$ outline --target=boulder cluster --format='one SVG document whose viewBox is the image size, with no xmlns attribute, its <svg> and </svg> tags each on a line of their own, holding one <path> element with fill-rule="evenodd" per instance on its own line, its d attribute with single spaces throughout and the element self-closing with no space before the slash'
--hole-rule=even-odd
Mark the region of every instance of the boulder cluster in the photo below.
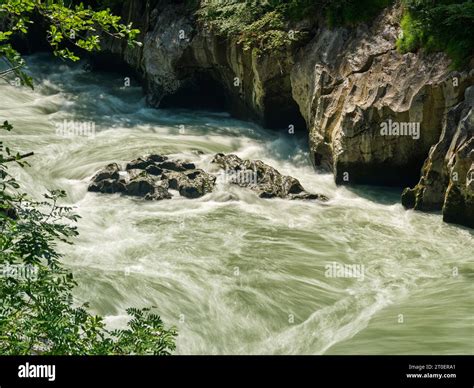
<svg viewBox="0 0 474 388">
<path fill-rule="evenodd" d="M 116 163 L 110 164 L 95 174 L 89 187 L 89 191 L 109 194 L 114 193 L 121 193 L 125 195 L 141 197 L 147 200 L 160 200 L 173 198 L 170 189 L 178 191 L 181 196 L 188 198 L 198 198 L 212 191 L 216 178 L 200 169 L 191 163 L 170 160 L 165 156 L 154 154 L 128 162 L 124 170 Z"/>
<path fill-rule="evenodd" d="M 128 162 L 123 170 L 117 163 L 109 164 L 94 175 L 88 189 L 88 191 L 109 194 L 118 193 L 131 196 L 142 197 L 147 200 L 157 200 L 170 199 L 173 195 L 170 190 L 177 191 L 181 196 L 192 199 L 201 197 L 208 193 L 212 192 L 216 184 L 217 175 L 208 173 L 196 167 L 193 163 L 177 160 L 171 160 L 166 156 L 153 154 Z M 219 175 L 224 177 L 228 183 L 247 188 L 257 193 L 260 198 L 277 198 L 327 201 L 325 195 L 308 193 L 296 178 L 280 174 L 277 170 L 259 160 L 243 160 L 232 154 L 216 154 L 211 162 L 220 167 L 221 171 Z"/>
<path fill-rule="evenodd" d="M 282 175 L 279 171 L 259 160 L 243 160 L 233 154 L 226 155 L 221 153 L 215 156 L 212 162 L 224 169 L 224 173 L 228 175 L 228 181 L 241 187 L 245 187 L 250 189 L 257 193 L 259 197 L 264 198 L 310 199 L 327 200 L 328 198 L 320 194 L 313 194 L 306 192 L 300 182 L 294 177 Z"/>
</svg>

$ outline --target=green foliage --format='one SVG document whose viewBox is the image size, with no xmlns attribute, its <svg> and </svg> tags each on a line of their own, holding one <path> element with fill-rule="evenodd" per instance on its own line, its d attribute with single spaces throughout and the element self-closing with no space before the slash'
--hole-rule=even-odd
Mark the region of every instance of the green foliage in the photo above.
<svg viewBox="0 0 474 388">
<path fill-rule="evenodd" d="M 428 51 L 445 51 L 453 60 L 453 67 L 458 68 L 465 66 L 474 54 L 474 40 L 471 33 L 474 29 L 474 2 L 467 0 L 445 0 L 437 1 L 435 5 L 431 0 L 404 0 L 404 14 L 401 25 L 403 32 L 397 43 L 398 49 L 402 52 L 414 51 L 423 48 Z"/>
<path fill-rule="evenodd" d="M 358 23 L 370 20 L 377 16 L 382 10 L 391 4 L 394 0 L 340 0 L 336 1 L 328 1 L 326 15 L 329 26 L 345 25 L 348 26 L 358 24 Z"/>
<path fill-rule="evenodd" d="M 40 202 L 29 200 L 26 194 L 19 192 L 20 185 L 8 171 L 8 163 L 16 163 L 22 166 L 28 165 L 23 160 L 32 153 L 23 155 L 14 152 L 0 141 L 0 355 L 26 355 L 35 354 L 58 355 L 110 355 L 143 354 L 168 355 L 175 349 L 176 330 L 165 328 L 159 316 L 154 314 L 148 309 L 127 309 L 130 318 L 127 329 L 108 330 L 101 316 L 95 316 L 87 312 L 88 305 L 76 306 L 72 292 L 76 284 L 73 274 L 61 264 L 61 257 L 56 249 L 57 242 L 71 243 L 71 239 L 78 234 L 73 224 L 78 218 L 69 207 L 60 206 L 59 201 L 66 196 L 64 191 L 54 190 L 44 196 L 44 200 Z M 31 79 L 21 70 L 25 62 L 9 42 L 14 33 L 26 34 L 32 23 L 32 15 L 41 15 L 48 26 L 48 40 L 55 54 L 63 59 L 78 60 L 77 56 L 69 47 L 75 47 L 90 51 L 100 49 L 100 34 L 126 39 L 131 44 L 138 44 L 134 39 L 138 32 L 129 25 L 120 24 L 120 19 L 107 10 L 95 11 L 80 4 L 70 8 L 64 5 L 64 1 L 16 0 L 3 0 L 0 4 L 0 25 L 4 31 L 0 31 L 0 56 L 9 68 L 0 72 L 0 78 L 8 78 L 12 73 L 20 78 L 23 84 L 32 86 Z M 6 120 L 0 127 L 0 131 L 11 131 L 14 127 Z M 18 277 L 19 269 L 25 272 Z"/>
<path fill-rule="evenodd" d="M 278 49 L 283 49 L 295 42 L 301 41 L 307 34 L 294 28 L 294 30 L 289 28 L 289 15 L 286 2 L 276 1 L 261 2 L 255 1 L 210 1 L 200 6 L 196 13 L 200 22 L 207 28 L 212 31 L 223 36 L 237 37 L 238 44 L 243 44 L 245 49 L 257 49 L 257 51 L 264 51 Z M 296 10 L 292 9 L 295 15 Z"/>
<path fill-rule="evenodd" d="M 391 4 L 394 0 L 285 0 L 253 1 L 235 1 L 231 0 L 223 1 L 209 0 L 211 1 L 202 2 L 196 13 L 200 22 L 209 29 L 225 36 L 233 36 L 238 38 L 238 42 L 243 44 L 245 49 L 256 48 L 260 51 L 271 51 L 285 48 L 292 44 L 304 41 L 307 37 L 308 33 L 295 27 L 296 22 L 306 19 L 316 19 L 321 18 L 326 19 L 330 26 L 341 25 L 352 25 L 373 18 L 385 7 Z M 195 4 L 195 1 L 188 1 L 188 5 Z"/>
<path fill-rule="evenodd" d="M 7 70 L 0 72 L 0 77 L 4 78 L 13 72 L 25 84 L 32 87 L 31 80 L 20 70 L 24 65 L 24 61 L 10 43 L 13 34 L 27 34 L 34 15 L 40 15 L 48 27 L 47 40 L 51 46 L 55 55 L 61 58 L 76 61 L 80 58 L 69 47 L 74 47 L 90 51 L 99 50 L 101 35 L 127 40 L 130 45 L 139 44 L 136 40 L 139 30 L 133 28 L 131 24 L 124 25 L 120 23 L 120 17 L 112 15 L 109 9 L 96 11 L 89 7 L 85 7 L 82 3 L 72 6 L 66 6 L 63 0 L 50 1 L 30 0 L 1 0 L 0 5 L 0 28 L 5 31 L 0 31 L 0 55 L 9 66 Z"/>
<path fill-rule="evenodd" d="M 257 48 L 259 50 L 272 50 L 281 48 L 290 45 L 293 40 L 295 40 L 296 32 L 293 32 L 294 36 L 285 30 L 285 21 L 282 14 L 276 11 L 272 11 L 265 14 L 259 19 L 248 25 L 244 26 L 240 33 L 238 43 L 242 43 L 245 49 Z M 299 33 L 298 37 L 302 37 L 302 32 L 297 32 Z"/>
<path fill-rule="evenodd" d="M 280 7 L 286 18 L 290 20 L 297 21 L 316 15 L 321 12 L 322 7 L 325 5 L 326 1 L 320 0 L 294 0 L 290 1 L 279 1 Z"/>
<path fill-rule="evenodd" d="M 166 329 L 160 318 L 148 309 L 127 309 L 131 318 L 125 330 L 107 330 L 102 317 L 92 315 L 86 311 L 87 305 L 75 307 L 72 291 L 76 285 L 73 274 L 62 266 L 56 247 L 57 240 L 69 243 L 71 238 L 77 235 L 77 229 L 70 225 L 78 219 L 70 207 L 59 206 L 58 201 L 66 195 L 63 191 L 58 190 L 47 193 L 43 202 L 28 201 L 26 194 L 18 193 L 19 185 L 8 172 L 7 163 L 14 162 L 26 164 L 20 160 L 23 156 L 13 152 L 0 141 L 0 267 L 0 355 L 24 355 L 35 354 L 58 355 L 110 355 L 143 354 L 166 355 L 175 349 L 176 329 Z M 5 268 L 29 268 L 29 276 L 17 276 L 17 271 L 4 271 Z M 5 121 L 0 128 L 8 131 L 12 129 L 12 125 Z"/>
<path fill-rule="evenodd" d="M 422 27 L 418 21 L 414 20 L 410 13 L 405 13 L 403 16 L 400 24 L 403 32 L 403 34 L 397 41 L 397 47 L 399 51 L 404 52 L 408 52 L 413 51 L 421 47 L 421 41 L 420 39 L 423 34 Z"/>
<path fill-rule="evenodd" d="M 309 34 L 295 27 L 295 22 L 307 19 L 323 19 L 330 27 L 341 26 L 353 26 L 365 21 L 370 21 L 384 9 L 392 4 L 394 0 L 271 0 L 267 1 L 215 0 L 201 1 L 189 0 L 188 5 L 196 10 L 197 19 L 207 28 L 223 36 L 232 36 L 247 49 L 256 49 L 260 51 L 282 50 L 292 44 L 304 41 Z M 474 3 L 470 0 L 442 0 L 434 2 L 430 0 L 402 0 L 405 10 L 401 23 L 403 35 L 397 42 L 398 49 L 402 52 L 414 51 L 422 47 L 430 51 L 446 51 L 453 59 L 455 67 L 462 67 L 472 58 L 474 50 L 474 40 L 471 35 L 474 28 Z"/>
</svg>

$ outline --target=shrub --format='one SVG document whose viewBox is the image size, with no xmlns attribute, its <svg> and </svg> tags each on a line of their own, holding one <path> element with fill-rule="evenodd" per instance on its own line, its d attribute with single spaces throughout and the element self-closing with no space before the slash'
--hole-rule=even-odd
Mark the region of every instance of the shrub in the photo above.
<svg viewBox="0 0 474 388">
<path fill-rule="evenodd" d="M 152 313 L 150 309 L 127 309 L 129 316 L 128 328 L 120 330 L 108 330 L 102 317 L 90 314 L 87 310 L 88 304 L 78 306 L 73 297 L 73 290 L 76 285 L 73 274 L 62 265 L 60 256 L 56 249 L 57 241 L 69 242 L 78 233 L 75 227 L 70 225 L 78 219 L 71 208 L 57 205 L 66 194 L 60 190 L 55 190 L 45 195 L 45 200 L 41 202 L 30 201 L 26 194 L 19 192 L 20 186 L 8 171 L 8 164 L 15 163 L 25 166 L 24 158 L 32 154 L 22 155 L 15 153 L 0 140 L 0 354 L 7 355 L 45 354 L 49 355 L 116 354 L 148 354 L 163 355 L 170 354 L 175 348 L 176 330 L 165 328 L 159 316 Z M 22 70 L 25 62 L 11 44 L 10 39 L 14 33 L 26 34 L 32 22 L 32 15 L 41 15 L 49 27 L 48 41 L 56 55 L 64 59 L 77 60 L 76 54 L 67 47 L 65 43 L 89 51 L 100 49 L 100 32 L 119 38 L 127 39 L 130 44 L 137 44 L 134 39 L 138 32 L 129 25 L 120 24 L 120 19 L 106 11 L 98 11 L 79 5 L 73 8 L 66 7 L 62 1 L 5 0 L 0 3 L 1 26 L 7 31 L 0 31 L 0 57 L 8 68 L 0 72 L 0 78 L 8 79 L 15 74 L 24 84 L 32 87 L 32 80 Z M 14 128 L 6 120 L 0 127 L 0 131 L 10 131 Z M 24 276 L 18 276 L 18 268 L 27 270 Z M 78 35 L 71 41 L 69 34 L 72 30 Z"/>
<path fill-rule="evenodd" d="M 453 59 L 453 67 L 458 68 L 465 66 L 474 55 L 474 40 L 471 33 L 474 29 L 474 3 L 468 0 L 441 0 L 434 3 L 429 0 L 403 0 L 404 14 L 401 26 L 404 33 L 397 42 L 397 46 L 401 52 L 413 51 L 423 48 L 429 52 L 438 51 L 444 51 Z"/>
</svg>

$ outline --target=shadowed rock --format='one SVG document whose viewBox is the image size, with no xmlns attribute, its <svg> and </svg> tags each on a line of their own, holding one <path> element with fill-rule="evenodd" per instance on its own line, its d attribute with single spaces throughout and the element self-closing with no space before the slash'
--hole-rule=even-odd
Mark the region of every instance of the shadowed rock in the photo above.
<svg viewBox="0 0 474 388">
<path fill-rule="evenodd" d="M 126 186 L 125 194 L 133 196 L 139 196 L 143 197 L 154 192 L 155 188 L 155 181 L 153 180 L 145 173 L 144 175 L 140 175 L 134 179 L 129 182 Z"/>
<path fill-rule="evenodd" d="M 174 161 L 168 160 L 158 164 L 159 168 L 166 170 L 181 172 L 191 169 L 195 169 L 197 167 L 192 163 L 183 162 L 179 161 Z"/>
<path fill-rule="evenodd" d="M 474 86 L 466 89 L 464 101 L 450 109 L 447 115 L 439 141 L 431 149 L 423 167 L 421 179 L 415 187 L 405 189 L 402 195 L 402 204 L 407 208 L 412 208 L 416 210 L 431 211 L 442 210 L 444 221 L 463 225 L 474 228 L 474 116 L 473 112 L 474 106 Z"/>
<path fill-rule="evenodd" d="M 96 173 L 92 179 L 93 182 L 98 182 L 107 179 L 112 179 L 116 180 L 119 179 L 119 174 L 120 168 L 117 163 L 111 163 L 104 168 L 100 170 Z"/>
<path fill-rule="evenodd" d="M 138 158 L 126 164 L 125 172 L 115 163 L 110 164 L 96 174 L 88 188 L 89 191 L 109 194 L 116 193 L 132 196 L 142 197 L 148 200 L 160 200 L 173 198 L 167 189 L 173 189 L 178 191 L 180 195 L 189 198 L 198 198 L 213 190 L 216 178 L 199 169 L 192 163 L 176 160 L 169 160 L 168 157 L 156 154 Z"/>
<path fill-rule="evenodd" d="M 212 191 L 215 185 L 216 177 L 207 173 L 202 170 L 193 170 L 185 173 L 173 171 L 162 175 L 162 180 L 167 180 L 170 188 L 179 191 L 180 195 L 189 198 L 198 198 Z"/>
<path fill-rule="evenodd" d="M 137 169 L 141 169 L 143 170 L 150 166 L 156 165 L 156 164 L 164 162 L 168 159 L 166 156 L 164 156 L 157 154 L 154 154 L 143 157 L 141 157 L 130 162 L 126 164 L 126 170 Z"/>
<path fill-rule="evenodd" d="M 311 194 L 305 191 L 305 190 L 298 180 L 290 176 L 283 175 L 274 168 L 259 160 L 252 161 L 250 160 L 243 160 L 233 154 L 226 155 L 221 153 L 214 156 L 212 162 L 218 165 L 224 170 L 225 178 L 228 182 L 243 187 L 249 188 L 255 192 L 262 198 L 310 199 L 327 200 L 326 196 L 318 194 Z"/>
<path fill-rule="evenodd" d="M 167 185 L 157 185 L 154 187 L 154 191 L 145 195 L 145 200 L 158 200 L 171 199 L 172 197 L 167 188 Z"/>
<path fill-rule="evenodd" d="M 131 196 L 142 197 L 147 200 L 160 200 L 173 198 L 168 189 L 179 191 L 180 196 L 192 199 L 201 197 L 213 191 L 217 177 L 197 168 L 195 164 L 177 160 L 169 160 L 166 156 L 156 155 L 150 155 L 145 157 L 141 157 L 126 164 L 126 168 L 123 172 L 117 164 L 110 164 L 95 175 L 88 189 L 90 191 L 110 194 L 115 193 L 121 193 Z M 298 180 L 290 176 L 282 175 L 275 169 L 259 160 L 243 160 L 232 154 L 227 155 L 217 154 L 212 161 L 225 170 L 225 177 L 231 183 L 253 190 L 262 198 L 276 198 L 314 200 L 328 200 L 324 195 L 307 193 Z"/>
<path fill-rule="evenodd" d="M 150 166 L 151 165 L 152 165 L 155 163 L 151 160 L 147 160 L 140 158 L 127 163 L 126 168 L 126 170 L 130 170 L 137 169 L 143 170 Z"/>
<path fill-rule="evenodd" d="M 98 182 L 93 182 L 88 186 L 88 191 L 95 192 L 99 192 L 108 194 L 119 193 L 126 191 L 125 181 L 110 179 L 104 179 Z"/>
<path fill-rule="evenodd" d="M 155 165 L 149 165 L 145 170 L 148 174 L 156 176 L 160 176 L 163 172 L 163 169 Z"/>
<path fill-rule="evenodd" d="M 111 163 L 104 168 L 99 171 L 93 176 L 92 181 L 87 190 L 93 192 L 98 192 L 111 194 L 125 191 L 125 180 L 121 179 L 120 174 L 120 167 L 115 163 Z"/>
</svg>

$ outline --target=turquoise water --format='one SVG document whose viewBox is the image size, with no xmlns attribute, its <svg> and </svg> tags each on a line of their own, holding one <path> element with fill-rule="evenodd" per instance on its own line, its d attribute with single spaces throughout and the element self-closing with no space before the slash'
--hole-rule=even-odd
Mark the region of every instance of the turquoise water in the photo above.
<svg viewBox="0 0 474 388">
<path fill-rule="evenodd" d="M 310 165 L 305 143 L 293 137 L 266 131 L 255 125 L 233 119 L 223 113 L 147 109 L 140 87 L 123 87 L 123 75 L 89 73 L 79 66 L 71 67 L 42 56 L 27 58 L 37 83 L 35 91 L 1 84 L 0 120 L 8 119 L 15 127 L 15 131 L 4 136 L 12 148 L 35 152 L 29 168 L 13 170 L 31 196 L 40 197 L 48 188 L 64 188 L 81 219 L 78 224 L 80 235 L 73 246 L 61 247 L 67 264 L 74 272 L 80 285 L 76 290 L 77 301 L 91 301 L 91 310 L 106 316 L 110 326 L 124 325 L 126 306 L 154 306 L 167 324 L 179 329 L 178 354 L 474 354 L 474 238 L 472 230 L 444 224 L 439 215 L 405 211 L 399 203 L 399 193 L 375 188 L 350 189 L 335 186 L 332 176 L 315 172 Z M 149 202 L 113 195 L 106 196 L 87 192 L 87 185 L 94 172 L 111 161 L 125 162 L 152 151 L 195 162 L 201 168 L 212 170 L 211 159 L 215 152 L 233 152 L 244 158 L 261 159 L 284 173 L 297 177 L 308 190 L 330 196 L 329 203 L 261 199 L 251 192 L 220 182 L 215 192 L 195 200 L 176 197 L 169 201 Z M 56 127 L 65 120 L 95 123 L 95 136 L 62 137 L 56 134 Z M 364 266 L 363 278 L 327 277 L 326 266 L 331 264 Z"/>
</svg>

